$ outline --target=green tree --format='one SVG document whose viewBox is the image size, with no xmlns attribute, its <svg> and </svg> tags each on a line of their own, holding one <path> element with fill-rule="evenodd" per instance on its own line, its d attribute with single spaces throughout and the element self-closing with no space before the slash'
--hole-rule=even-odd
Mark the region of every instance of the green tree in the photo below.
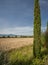
<svg viewBox="0 0 48 65">
<path fill-rule="evenodd" d="M 47 24 L 47 28 L 45 34 L 45 43 L 47 50 L 48 48 L 48 21 Z"/>
<path fill-rule="evenodd" d="M 34 0 L 34 38 L 33 51 L 34 57 L 39 57 L 41 52 L 41 22 L 40 9 L 39 0 Z"/>
</svg>

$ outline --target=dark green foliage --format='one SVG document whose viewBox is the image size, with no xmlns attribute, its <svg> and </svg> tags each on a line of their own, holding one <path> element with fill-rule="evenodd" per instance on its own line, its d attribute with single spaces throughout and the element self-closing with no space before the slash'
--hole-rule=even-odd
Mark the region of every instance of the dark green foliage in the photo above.
<svg viewBox="0 0 48 65">
<path fill-rule="evenodd" d="M 8 38 L 10 38 L 9 34 L 7 37 Z"/>
<path fill-rule="evenodd" d="M 0 52 L 0 65 L 3 65 L 4 63 L 4 54 L 1 50 Z"/>
<path fill-rule="evenodd" d="M 41 46 L 44 47 L 45 47 L 45 33 L 43 33 L 45 32 L 41 33 Z"/>
<path fill-rule="evenodd" d="M 34 42 L 33 49 L 33 53 L 35 57 L 39 57 L 40 56 L 41 48 L 41 22 L 40 11 L 39 0 L 35 0 L 35 4 L 34 11 Z"/>
<path fill-rule="evenodd" d="M 0 65 L 9 65 L 8 57 L 7 56 L 7 52 L 0 51 Z"/>
<path fill-rule="evenodd" d="M 45 34 L 45 43 L 47 50 L 48 48 L 48 21 L 47 24 L 47 28 Z"/>
<path fill-rule="evenodd" d="M 5 38 L 5 36 L 1 37 L 4 38 Z"/>
<path fill-rule="evenodd" d="M 15 38 L 17 38 L 17 35 L 15 35 Z"/>
</svg>

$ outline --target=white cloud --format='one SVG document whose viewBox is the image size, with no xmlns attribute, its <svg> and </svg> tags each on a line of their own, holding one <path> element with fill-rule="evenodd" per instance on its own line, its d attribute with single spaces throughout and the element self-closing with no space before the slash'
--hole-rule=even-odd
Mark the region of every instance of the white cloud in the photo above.
<svg viewBox="0 0 48 65">
<path fill-rule="evenodd" d="M 10 28 L 2 29 L 0 30 L 0 34 L 10 34 L 23 35 L 33 35 L 33 27 L 17 27 L 15 28 Z M 41 30 L 43 33 L 46 29 L 46 27 L 42 27 Z"/>
<path fill-rule="evenodd" d="M 9 28 L 0 30 L 0 34 L 10 34 L 23 35 L 32 35 L 33 33 L 33 28 L 31 27 L 18 27 L 14 28 Z"/>
</svg>

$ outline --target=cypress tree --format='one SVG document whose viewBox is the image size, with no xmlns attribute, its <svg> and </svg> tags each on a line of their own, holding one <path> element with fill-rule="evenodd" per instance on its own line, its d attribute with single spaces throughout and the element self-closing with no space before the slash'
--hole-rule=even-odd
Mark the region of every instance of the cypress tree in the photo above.
<svg viewBox="0 0 48 65">
<path fill-rule="evenodd" d="M 41 48 L 41 22 L 40 9 L 39 0 L 34 0 L 34 40 L 33 49 L 33 53 L 34 57 L 39 57 L 40 56 Z"/>
<path fill-rule="evenodd" d="M 48 34 L 48 21 L 47 23 L 47 30 L 46 30 Z"/>
<path fill-rule="evenodd" d="M 48 21 L 47 24 L 47 28 L 45 34 L 45 44 L 48 51 Z"/>
</svg>

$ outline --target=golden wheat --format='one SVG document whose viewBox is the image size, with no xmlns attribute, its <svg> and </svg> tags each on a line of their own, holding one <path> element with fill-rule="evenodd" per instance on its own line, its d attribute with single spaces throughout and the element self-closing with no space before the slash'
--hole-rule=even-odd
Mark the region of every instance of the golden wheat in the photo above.
<svg viewBox="0 0 48 65">
<path fill-rule="evenodd" d="M 10 50 L 11 49 L 23 47 L 28 45 L 32 45 L 33 41 L 33 38 L 0 38 L 0 50 Z"/>
</svg>

